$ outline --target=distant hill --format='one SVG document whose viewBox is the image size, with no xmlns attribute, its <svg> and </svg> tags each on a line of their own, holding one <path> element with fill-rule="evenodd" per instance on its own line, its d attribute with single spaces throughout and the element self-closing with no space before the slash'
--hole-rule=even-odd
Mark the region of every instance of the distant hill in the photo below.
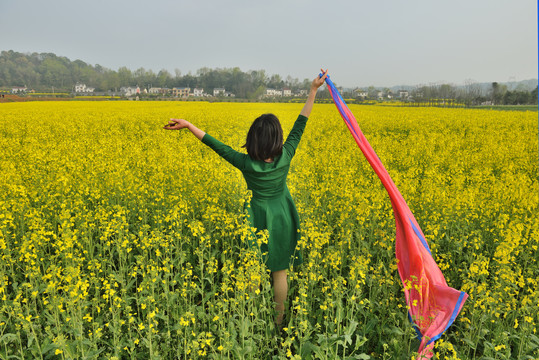
<svg viewBox="0 0 539 360">
<path fill-rule="evenodd" d="M 532 79 L 528 80 L 524 80 L 516 82 L 516 81 L 500 83 L 507 86 L 508 90 L 513 91 L 513 90 L 524 91 L 533 91 L 538 85 L 538 79 Z M 491 87 L 491 83 L 487 84 L 485 84 L 486 86 Z"/>
</svg>

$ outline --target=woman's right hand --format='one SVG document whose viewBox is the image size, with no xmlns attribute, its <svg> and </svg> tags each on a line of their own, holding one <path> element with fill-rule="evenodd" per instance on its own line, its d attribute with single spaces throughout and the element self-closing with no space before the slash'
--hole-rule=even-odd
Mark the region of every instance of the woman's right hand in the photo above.
<svg viewBox="0 0 539 360">
<path fill-rule="evenodd" d="M 188 128 L 190 124 L 191 123 L 186 120 L 182 119 L 175 119 L 171 118 L 168 124 L 164 126 L 164 129 L 169 130 L 179 130 L 184 128 Z"/>
<path fill-rule="evenodd" d="M 205 134 L 206 133 L 193 125 L 188 121 L 183 119 L 177 119 L 171 118 L 168 124 L 164 126 L 164 129 L 169 130 L 178 130 L 186 128 L 201 141 Z"/>
</svg>

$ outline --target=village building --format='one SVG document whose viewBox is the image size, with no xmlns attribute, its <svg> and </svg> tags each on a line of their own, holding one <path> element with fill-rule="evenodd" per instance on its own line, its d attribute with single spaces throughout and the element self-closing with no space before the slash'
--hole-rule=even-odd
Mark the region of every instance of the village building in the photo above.
<svg viewBox="0 0 539 360">
<path fill-rule="evenodd" d="M 292 95 L 292 90 L 289 88 L 284 88 L 283 91 L 283 96 L 287 97 L 291 97 Z"/>
<path fill-rule="evenodd" d="M 137 85 L 137 87 L 122 87 L 121 86 L 120 91 L 123 95 L 128 97 L 131 96 L 140 94 L 140 89 Z"/>
<path fill-rule="evenodd" d="M 405 90 L 400 90 L 399 92 L 399 96 L 401 99 L 405 99 L 409 97 L 409 92 Z"/>
<path fill-rule="evenodd" d="M 356 89 L 358 90 L 355 90 L 356 96 L 357 97 L 362 99 L 363 100 L 367 98 L 368 96 L 368 92 L 360 89 Z"/>
<path fill-rule="evenodd" d="M 11 93 L 14 94 L 19 93 L 23 93 L 27 92 L 27 87 L 25 86 L 23 87 L 12 87 Z"/>
<path fill-rule="evenodd" d="M 161 94 L 163 95 L 169 93 L 170 93 L 171 90 L 167 88 L 153 87 L 151 87 L 148 91 L 149 94 L 153 95 L 157 95 Z"/>
<path fill-rule="evenodd" d="M 95 88 L 85 86 L 87 85 L 82 83 L 77 83 L 75 86 L 75 93 L 93 93 L 95 89 Z"/>
<path fill-rule="evenodd" d="M 268 97 L 281 97 L 283 96 L 283 92 L 282 90 L 278 90 L 269 88 L 270 89 L 266 89 L 266 91 L 265 95 Z"/>
<path fill-rule="evenodd" d="M 213 96 L 225 96 L 226 91 L 225 88 L 214 88 L 213 91 Z"/>
<path fill-rule="evenodd" d="M 178 97 L 188 97 L 191 89 L 188 87 L 174 87 L 172 90 L 172 92 L 173 96 Z"/>
<path fill-rule="evenodd" d="M 204 96 L 204 92 L 203 88 L 194 88 L 193 91 L 193 96 L 198 97 L 200 97 Z"/>
</svg>

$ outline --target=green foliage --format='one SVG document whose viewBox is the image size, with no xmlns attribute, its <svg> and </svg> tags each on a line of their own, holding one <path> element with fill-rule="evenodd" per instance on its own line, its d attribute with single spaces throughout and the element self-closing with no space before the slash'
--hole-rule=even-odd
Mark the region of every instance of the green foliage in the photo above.
<svg viewBox="0 0 539 360">
<path fill-rule="evenodd" d="M 496 110 L 511 111 L 533 111 L 537 112 L 539 110 L 538 109 L 537 105 L 495 105 L 491 106 L 477 106 L 473 108 L 480 109 Z"/>
<path fill-rule="evenodd" d="M 235 94 L 237 98 L 250 99 L 255 99 L 262 95 L 266 87 L 281 88 L 287 86 L 293 90 L 306 89 L 311 82 L 306 79 L 302 82 L 289 76 L 285 81 L 278 75 L 267 75 L 264 70 L 256 70 L 244 72 L 237 67 L 211 69 L 206 67 L 199 69 L 195 75 L 189 73 L 182 76 L 180 71 L 176 70 L 174 75 L 163 69 L 156 74 L 151 70 L 140 68 L 133 71 L 124 66 L 115 71 L 103 67 L 98 64 L 93 66 L 80 60 L 72 61 L 65 57 L 60 57 L 51 53 L 37 53 L 25 54 L 11 51 L 1 51 L 0 58 L 0 87 L 23 86 L 39 91 L 49 90 L 53 87 L 60 91 L 71 91 L 76 83 L 80 82 L 94 88 L 98 91 L 105 91 L 117 89 L 123 86 L 158 87 L 164 87 L 168 88 L 181 87 L 202 88 L 209 92 L 214 88 L 224 87 L 227 91 Z"/>
</svg>

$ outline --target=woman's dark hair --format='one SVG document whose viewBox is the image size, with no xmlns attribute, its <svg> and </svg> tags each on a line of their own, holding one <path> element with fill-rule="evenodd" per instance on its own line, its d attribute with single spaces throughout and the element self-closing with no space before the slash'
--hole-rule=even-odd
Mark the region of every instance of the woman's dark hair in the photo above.
<svg viewBox="0 0 539 360">
<path fill-rule="evenodd" d="M 280 122 L 276 116 L 272 114 L 264 114 L 255 119 L 248 132 L 245 145 L 243 145 L 246 149 L 250 157 L 254 160 L 258 160 L 263 161 L 267 159 L 272 159 L 282 154 L 283 138 L 283 133 Z"/>
</svg>

